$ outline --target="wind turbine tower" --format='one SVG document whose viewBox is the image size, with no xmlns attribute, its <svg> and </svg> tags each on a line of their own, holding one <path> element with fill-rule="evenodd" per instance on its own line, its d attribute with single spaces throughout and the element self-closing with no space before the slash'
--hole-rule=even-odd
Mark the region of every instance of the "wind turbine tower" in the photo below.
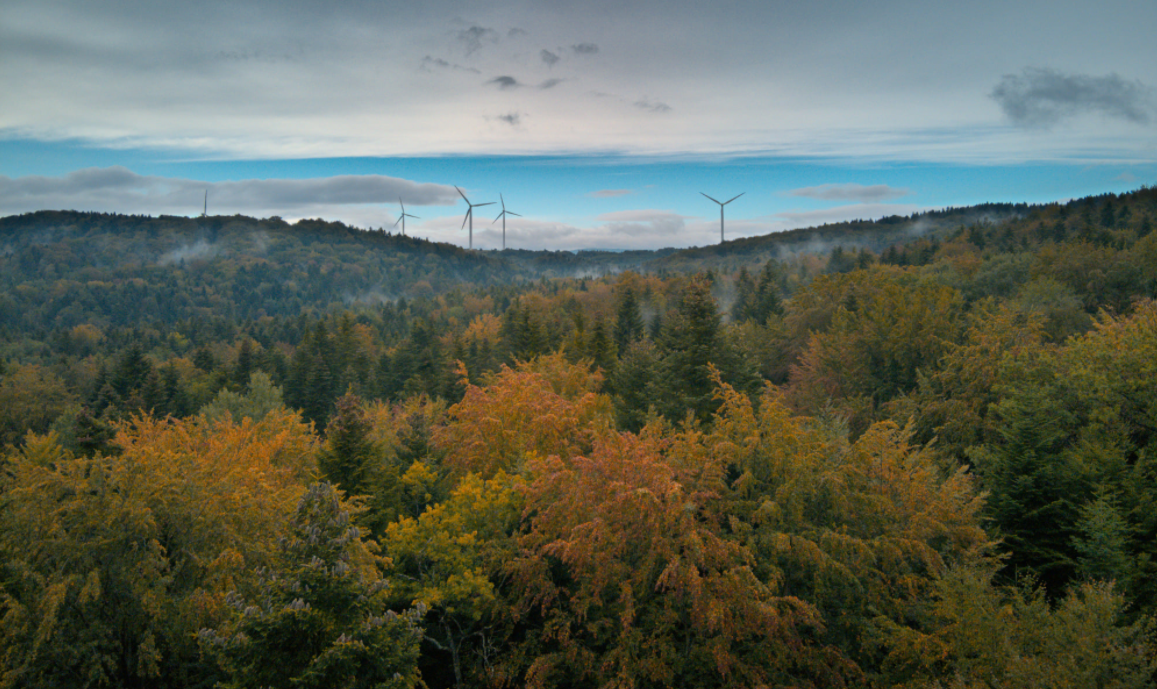
<svg viewBox="0 0 1157 689">
<path fill-rule="evenodd" d="M 464 227 L 469 221 L 469 249 L 472 249 L 472 211 L 474 207 L 482 207 L 488 205 L 493 205 L 493 202 L 489 202 L 477 204 L 472 204 L 459 187 L 455 186 L 455 188 L 468 205 L 468 209 L 464 218 L 463 225 Z"/>
<path fill-rule="evenodd" d="M 202 218 L 207 217 L 207 190 L 206 188 L 204 195 L 204 204 Z"/>
<path fill-rule="evenodd" d="M 399 201 L 402 211 L 398 219 L 395 223 L 394 228 L 401 222 L 403 236 L 405 236 L 405 218 L 408 217 L 416 219 L 419 219 L 419 216 L 412 215 L 405 212 L 404 204 L 400 198 Z"/>
<path fill-rule="evenodd" d="M 492 224 L 501 218 L 503 222 L 502 247 L 505 251 L 505 234 L 506 230 L 505 225 L 506 216 L 511 215 L 517 217 L 522 217 L 521 215 L 507 210 L 505 208 L 503 196 L 500 193 L 500 200 L 502 204 L 502 211 L 498 217 L 496 217 Z"/>
<path fill-rule="evenodd" d="M 746 193 L 744 192 L 732 198 L 725 202 L 721 202 L 714 198 L 701 192 L 705 197 L 720 205 L 720 223 L 721 243 L 724 243 L 724 206 L 735 200 Z"/>
</svg>

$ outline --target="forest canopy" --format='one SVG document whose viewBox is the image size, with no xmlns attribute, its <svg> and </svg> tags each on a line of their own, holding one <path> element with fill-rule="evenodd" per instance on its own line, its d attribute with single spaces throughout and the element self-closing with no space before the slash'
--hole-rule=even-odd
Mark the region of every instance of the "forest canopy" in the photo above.
<svg viewBox="0 0 1157 689">
<path fill-rule="evenodd" d="M 821 254 L 793 250 L 799 236 L 629 257 L 473 252 L 316 221 L 143 218 L 59 212 L 0 220 L 0 687 L 417 687 L 768 687 L 1150 687 L 1155 678 L 1157 419 L 1157 190 L 1057 204 L 961 209 L 926 218 L 924 234 L 910 233 L 911 218 L 820 229 L 832 242 Z"/>
</svg>

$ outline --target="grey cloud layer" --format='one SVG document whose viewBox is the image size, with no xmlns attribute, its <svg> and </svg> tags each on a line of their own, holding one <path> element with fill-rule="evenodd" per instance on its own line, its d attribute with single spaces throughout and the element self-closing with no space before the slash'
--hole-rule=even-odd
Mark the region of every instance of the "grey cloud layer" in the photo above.
<svg viewBox="0 0 1157 689">
<path fill-rule="evenodd" d="M 505 75 L 492 78 L 485 83 L 489 84 L 493 84 L 504 90 L 516 88 L 520 87 L 522 85 L 512 76 Z"/>
<path fill-rule="evenodd" d="M 1092 112 L 1138 124 L 1149 124 L 1154 112 L 1154 94 L 1152 89 L 1135 80 L 1131 81 L 1114 74 L 1098 77 L 1079 74 L 1064 74 L 1051 69 L 1027 68 L 1019 75 L 1005 75 L 991 93 L 1007 117 L 1018 125 L 1047 127 L 1058 123 L 1068 117 L 1087 112 Z"/>
<path fill-rule="evenodd" d="M 476 52 L 482 48 L 484 43 L 494 43 L 498 41 L 499 37 L 498 33 L 493 29 L 475 25 L 458 32 L 457 37 L 460 43 L 464 46 L 466 54 L 469 55 Z"/>
<path fill-rule="evenodd" d="M 1007 130 L 994 101 L 1014 124 L 1047 125 L 1084 112 L 1105 114 L 1112 138 L 1091 129 L 1035 139 L 1014 155 L 1030 159 L 1107 149 L 1105 157 L 1146 156 L 1157 147 L 1152 130 L 1139 131 L 1135 124 L 1156 120 L 1144 83 L 1157 61 L 1157 3 L 1109 0 L 1042 12 L 1043 0 L 977 0 L 973 3 L 871 3 L 837 0 L 821 3 L 775 3 L 741 0 L 719 7 L 691 0 L 596 0 L 575 4 L 509 0 L 327 3 L 320 0 L 206 0 L 202 3 L 151 3 L 147 12 L 131 0 L 7 0 L 0 15 L 0 79 L 5 95 L 0 136 L 190 150 L 237 158 L 559 152 L 700 153 L 848 155 L 844 140 L 884 157 L 928 131 L 948 131 L 944 147 L 927 156 L 979 158 L 1010 155 L 1005 142 L 973 135 L 987 127 Z M 487 116 L 510 108 L 508 89 L 518 87 L 528 137 L 492 125 Z M 1064 66 L 1065 72 L 1020 69 L 1029 62 Z M 618 104 L 594 97 L 593 93 L 617 94 Z"/>
<path fill-rule="evenodd" d="M 142 213 L 173 213 L 188 214 L 200 208 L 205 190 L 209 193 L 210 209 L 220 213 L 272 212 L 278 214 L 308 207 L 395 203 L 400 199 L 415 206 L 455 204 L 459 197 L 452 186 L 417 182 L 379 175 L 350 175 L 300 180 L 288 179 L 212 182 L 138 175 L 123 167 L 83 169 L 60 178 L 37 176 L 11 178 L 0 176 L 0 213 L 16 213 L 49 208 Z"/>
<path fill-rule="evenodd" d="M 911 194 L 910 190 L 891 187 L 887 185 L 861 185 L 854 182 L 844 184 L 829 184 L 795 189 L 788 192 L 791 196 L 803 197 L 831 201 L 855 201 L 863 203 L 878 202 L 901 197 Z"/>
</svg>

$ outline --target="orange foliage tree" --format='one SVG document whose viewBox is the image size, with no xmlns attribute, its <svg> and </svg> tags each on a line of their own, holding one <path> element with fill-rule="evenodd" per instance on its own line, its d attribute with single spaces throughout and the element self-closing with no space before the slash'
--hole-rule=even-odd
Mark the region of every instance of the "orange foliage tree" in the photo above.
<svg viewBox="0 0 1157 689">
<path fill-rule="evenodd" d="M 652 433 L 641 436 L 608 432 L 599 436 L 589 456 L 534 458 L 529 467 L 534 479 L 526 485 L 525 532 L 519 539 L 520 554 L 510 564 L 513 622 L 525 628 L 499 679 L 535 687 L 586 684 L 608 687 L 665 686 L 763 686 L 801 677 L 814 677 L 821 684 L 840 682 L 843 662 L 830 658 L 806 640 L 820 625 L 813 608 L 797 598 L 778 594 L 776 584 L 757 577 L 751 550 L 730 538 L 717 487 L 721 465 L 687 473 L 664 457 L 672 441 Z"/>
<path fill-rule="evenodd" d="M 600 427 L 610 424 L 610 403 L 606 397 L 596 392 L 601 381 L 601 374 L 590 372 L 587 362 L 571 364 L 559 353 L 520 364 L 513 369 L 504 366 L 485 387 L 467 384 L 463 400 L 449 409 L 449 422 L 435 432 L 435 446 L 447 453 L 446 464 L 461 475 L 471 471 L 488 478 L 500 469 L 509 471 L 518 469 L 528 454 L 571 456 L 589 448 L 593 433 Z"/>
</svg>

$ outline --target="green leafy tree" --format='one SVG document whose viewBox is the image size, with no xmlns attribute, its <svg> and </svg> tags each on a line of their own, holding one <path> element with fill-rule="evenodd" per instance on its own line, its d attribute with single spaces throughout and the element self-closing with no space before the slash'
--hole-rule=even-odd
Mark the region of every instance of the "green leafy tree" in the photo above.
<svg viewBox="0 0 1157 689">
<path fill-rule="evenodd" d="M 250 373 L 247 388 L 244 393 L 239 393 L 223 388 L 212 401 L 201 409 L 200 414 L 210 421 L 216 421 L 227 417 L 239 422 L 247 417 L 255 422 L 260 421 L 270 412 L 284 407 L 281 390 L 273 382 L 269 375 L 261 371 Z"/>
<path fill-rule="evenodd" d="M 890 625 L 886 630 L 891 648 L 886 663 L 892 686 L 933 689 L 1011 689 L 1112 687 L 1116 689 L 1140 689 L 1154 687 L 1153 674 L 1157 670 L 1148 647 L 1144 622 L 1126 622 L 1126 599 L 1109 584 L 1087 583 L 1053 606 L 1041 589 L 993 586 L 993 568 L 981 566 L 951 568 L 937 582 L 929 617 L 924 619 L 925 629 Z"/>
<path fill-rule="evenodd" d="M 499 593 L 502 566 L 518 553 L 514 537 L 519 528 L 522 508 L 521 478 L 500 471 L 487 481 L 468 473 L 444 502 L 432 505 L 417 517 L 406 517 L 388 526 L 384 539 L 399 574 L 391 594 L 404 605 L 423 606 L 427 611 L 424 621 L 423 679 L 429 684 L 463 686 L 486 679 L 487 667 L 498 661 L 496 650 L 504 647 L 506 637 Z M 421 469 L 419 462 L 408 473 Z"/>
<path fill-rule="evenodd" d="M 76 399 L 61 379 L 51 371 L 39 366 L 14 366 L 0 378 L 0 448 L 20 443 L 28 432 L 40 434 L 47 433 L 53 422 L 75 403 Z"/>
</svg>

